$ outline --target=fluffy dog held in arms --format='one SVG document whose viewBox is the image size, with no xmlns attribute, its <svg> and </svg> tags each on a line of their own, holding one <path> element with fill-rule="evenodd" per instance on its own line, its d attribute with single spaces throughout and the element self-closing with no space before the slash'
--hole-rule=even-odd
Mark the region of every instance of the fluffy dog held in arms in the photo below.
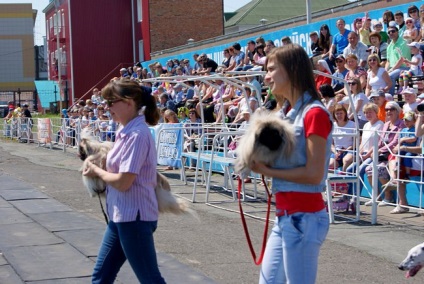
<svg viewBox="0 0 424 284">
<path fill-rule="evenodd" d="M 103 169 L 106 169 L 106 162 L 107 154 L 113 146 L 113 142 L 99 142 L 92 134 L 91 128 L 84 128 L 81 134 L 81 141 L 79 145 L 79 156 L 83 163 L 81 171 L 86 167 L 88 162 L 93 163 Z M 171 213 L 176 214 L 189 213 L 193 214 L 194 212 L 190 209 L 185 201 L 174 196 L 171 192 L 171 187 L 166 177 L 157 171 L 157 184 L 155 188 L 155 192 L 158 201 L 159 213 Z M 97 176 L 93 177 L 82 175 L 82 181 L 88 192 L 91 197 L 94 197 L 99 194 L 103 194 L 106 189 L 106 182 Z"/>
</svg>

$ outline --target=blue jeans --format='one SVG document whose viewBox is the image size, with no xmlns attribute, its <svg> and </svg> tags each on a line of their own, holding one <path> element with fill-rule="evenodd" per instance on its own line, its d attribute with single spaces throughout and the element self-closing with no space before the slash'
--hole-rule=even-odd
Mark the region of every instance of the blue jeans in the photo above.
<svg viewBox="0 0 424 284">
<path fill-rule="evenodd" d="M 268 240 L 266 249 L 260 273 L 259 284 L 280 284 L 284 283 L 301 284 L 312 284 L 316 282 L 316 278 L 318 266 L 318 258 L 320 249 L 327 235 L 329 228 L 329 219 L 328 214 L 325 209 L 318 212 L 312 213 L 297 213 L 287 216 L 276 217 L 276 221 Z"/>
<path fill-rule="evenodd" d="M 157 262 L 156 253 L 154 245 L 153 234 L 157 226 L 157 221 L 142 221 L 138 220 L 131 222 L 115 223 L 110 221 L 107 227 L 97 259 L 92 276 L 92 283 L 113 283 L 121 267 L 127 259 L 139 282 L 145 284 L 160 284 L 165 282 L 160 273 Z"/>
<path fill-rule="evenodd" d="M 367 166 L 369 166 L 372 162 L 372 158 L 368 158 L 362 162 L 359 167 L 359 177 L 362 179 L 366 171 Z M 346 171 L 351 174 L 355 172 L 356 170 L 357 162 L 353 163 L 348 167 Z M 348 193 L 351 194 L 356 194 L 356 191 L 354 191 L 355 185 L 354 183 L 348 183 L 349 187 L 349 189 Z M 361 183 L 360 186 L 361 188 Z"/>
</svg>

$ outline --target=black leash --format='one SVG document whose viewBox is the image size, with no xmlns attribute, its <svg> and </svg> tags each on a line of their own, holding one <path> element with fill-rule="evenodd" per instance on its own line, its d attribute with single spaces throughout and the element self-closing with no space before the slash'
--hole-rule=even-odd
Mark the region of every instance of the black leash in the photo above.
<svg viewBox="0 0 424 284">
<path fill-rule="evenodd" d="M 100 193 L 97 193 L 97 194 L 99 201 L 102 212 L 105 219 L 106 224 L 108 224 L 108 218 L 106 214 L 101 200 Z"/>
</svg>

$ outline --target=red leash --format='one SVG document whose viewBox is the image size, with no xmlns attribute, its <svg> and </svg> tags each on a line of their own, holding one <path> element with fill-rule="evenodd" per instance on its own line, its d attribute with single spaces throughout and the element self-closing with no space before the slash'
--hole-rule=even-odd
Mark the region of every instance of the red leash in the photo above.
<svg viewBox="0 0 424 284">
<path fill-rule="evenodd" d="M 245 219 L 244 213 L 242 208 L 241 199 L 241 195 L 242 181 L 240 177 L 239 176 L 238 183 L 238 192 L 239 208 L 241 216 L 243 226 L 245 234 L 249 247 L 252 256 L 256 265 L 260 265 L 261 264 L 263 259 L 266 246 L 267 236 L 269 224 L 270 207 L 271 205 L 272 195 L 269 190 L 266 183 L 263 174 L 262 176 L 262 181 L 264 184 L 268 198 L 267 207 L 267 211 L 265 227 L 263 235 L 263 239 L 261 252 L 259 258 L 260 259 L 256 259 L 256 254 L 252 244 Z"/>
</svg>

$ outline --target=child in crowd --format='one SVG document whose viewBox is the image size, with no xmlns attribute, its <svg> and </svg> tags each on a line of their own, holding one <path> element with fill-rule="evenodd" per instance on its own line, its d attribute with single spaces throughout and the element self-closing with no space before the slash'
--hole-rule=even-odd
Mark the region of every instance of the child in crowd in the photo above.
<svg viewBox="0 0 424 284">
<path fill-rule="evenodd" d="M 415 26 L 414 21 L 412 18 L 408 17 L 405 21 L 406 27 L 405 31 L 403 33 L 403 38 L 408 42 L 406 43 L 411 43 L 418 35 L 418 31 L 416 27 Z"/>
<path fill-rule="evenodd" d="M 410 66 L 409 70 L 402 71 L 400 74 L 399 81 L 399 85 L 404 87 L 402 88 L 398 88 L 400 89 L 399 94 L 403 88 L 407 88 L 409 84 L 409 80 L 410 80 L 412 76 L 417 76 L 422 75 L 422 71 L 421 67 L 422 65 L 423 59 L 420 53 L 420 44 L 417 42 L 413 42 L 408 44 L 411 50 L 411 54 L 412 56 L 411 60 L 407 60 L 406 58 L 402 58 L 403 63 L 405 63 Z"/>
<path fill-rule="evenodd" d="M 400 135 L 399 142 L 398 146 L 408 146 L 406 147 L 416 146 L 417 141 L 417 137 L 415 135 L 415 121 L 416 121 L 414 112 L 407 112 L 404 116 L 404 122 L 406 127 L 401 130 Z M 400 156 L 408 156 L 406 157 L 400 157 L 400 163 L 404 166 L 405 170 L 405 178 L 408 179 L 409 177 L 412 165 L 412 158 L 408 158 L 416 155 L 410 152 L 400 151 Z"/>
</svg>

